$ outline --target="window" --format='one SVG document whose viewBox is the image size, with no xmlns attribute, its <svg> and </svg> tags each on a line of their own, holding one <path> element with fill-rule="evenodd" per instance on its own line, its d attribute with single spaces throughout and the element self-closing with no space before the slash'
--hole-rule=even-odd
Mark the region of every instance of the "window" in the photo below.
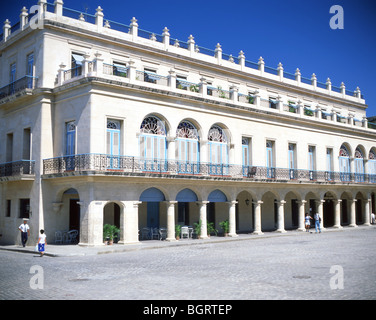
<svg viewBox="0 0 376 320">
<path fill-rule="evenodd" d="M 114 120 L 109 120 L 111 119 L 107 120 L 107 155 L 108 161 L 107 166 L 110 168 L 119 168 L 120 164 L 120 159 L 119 157 L 121 153 L 120 151 L 121 145 L 120 141 L 121 141 L 120 121 Z"/>
<path fill-rule="evenodd" d="M 198 166 L 199 158 L 199 140 L 198 131 L 194 125 L 190 121 L 185 120 L 180 123 L 177 129 L 176 136 L 176 146 L 178 165 L 179 172 L 184 173 L 191 173 L 198 172 L 199 168 Z"/>
<path fill-rule="evenodd" d="M 355 151 L 355 162 L 355 181 L 360 182 L 364 182 L 364 160 L 363 153 L 359 147 L 357 147 Z"/>
<path fill-rule="evenodd" d="M 34 55 L 33 53 L 29 53 L 31 54 L 27 55 L 27 75 L 30 76 L 34 76 Z"/>
<path fill-rule="evenodd" d="M 15 83 L 14 83 L 16 80 L 16 63 L 12 63 L 10 66 L 10 74 L 9 78 L 10 88 L 10 92 L 12 95 L 15 91 Z"/>
<path fill-rule="evenodd" d="M 25 160 L 31 160 L 31 129 L 29 128 L 25 128 L 23 132 L 23 142 L 22 159 Z"/>
<path fill-rule="evenodd" d="M 211 174 L 223 174 L 224 172 L 228 172 L 228 143 L 227 138 L 225 133 L 221 127 L 217 125 L 213 125 L 209 131 L 208 137 L 209 155 L 209 161 L 210 165 L 209 170 Z"/>
<path fill-rule="evenodd" d="M 296 145 L 292 143 L 289 143 L 288 148 L 289 169 L 289 173 L 290 179 L 295 179 L 297 178 L 296 157 Z"/>
<path fill-rule="evenodd" d="M 144 68 L 144 82 L 154 83 L 155 84 L 157 83 L 158 77 L 156 75 L 156 71 L 157 70 L 153 69 Z"/>
<path fill-rule="evenodd" d="M 316 150 L 315 146 L 308 146 L 308 164 L 309 176 L 310 180 L 314 180 L 316 179 L 315 175 L 316 175 L 315 169 L 316 171 L 316 159 L 315 154 Z"/>
<path fill-rule="evenodd" d="M 78 76 L 82 74 L 82 66 L 84 58 L 85 57 L 81 54 L 76 53 L 72 53 L 71 66 L 72 72 L 71 77 L 73 77 Z"/>
<path fill-rule="evenodd" d="M 325 176 L 326 174 L 326 180 L 329 181 L 333 180 L 333 151 L 331 148 L 327 148 L 326 151 L 326 171 Z"/>
<path fill-rule="evenodd" d="M 340 177 L 341 181 L 350 181 L 350 159 L 348 150 L 346 146 L 344 145 L 342 145 L 340 149 L 339 156 L 339 161 Z"/>
<path fill-rule="evenodd" d="M 278 103 L 276 98 L 274 97 L 269 97 L 269 107 L 275 109 L 277 109 L 277 103 Z"/>
<path fill-rule="evenodd" d="M 143 121 L 140 128 L 140 135 L 139 139 L 140 149 L 140 156 L 143 160 L 144 166 L 144 170 L 149 171 L 156 171 L 165 170 L 165 161 L 159 161 L 166 159 L 166 130 L 164 125 L 162 121 L 158 118 L 154 116 L 147 116 Z"/>
<path fill-rule="evenodd" d="M 272 141 L 266 141 L 266 158 L 267 176 L 269 178 L 275 178 L 274 155 L 274 151 L 273 153 L 274 146 L 274 142 Z"/>
<path fill-rule="evenodd" d="M 20 199 L 19 204 L 19 218 L 30 218 L 30 199 Z"/>
<path fill-rule="evenodd" d="M 127 77 L 127 68 L 125 63 L 117 62 L 113 62 L 113 75 L 117 76 L 126 77 Z"/>
<path fill-rule="evenodd" d="M 9 200 L 6 200 L 6 212 L 5 217 L 11 217 L 11 200 L 7 199 Z"/>
<path fill-rule="evenodd" d="M 242 163 L 243 169 L 242 167 L 243 175 L 244 176 L 248 176 L 250 161 L 249 157 L 250 159 L 249 147 L 250 139 L 243 137 L 242 140 Z"/>
<path fill-rule="evenodd" d="M 188 77 L 184 76 L 177 75 L 176 84 L 176 88 L 183 89 L 183 90 L 187 90 L 188 85 L 189 86 L 187 82 L 187 78 Z"/>
<path fill-rule="evenodd" d="M 13 161 L 13 133 L 9 133 L 8 135 L 7 133 L 6 148 L 6 162 L 10 162 Z"/>
<path fill-rule="evenodd" d="M 376 151 L 373 149 L 371 149 L 369 153 L 368 170 L 370 182 L 376 182 Z"/>
<path fill-rule="evenodd" d="M 76 152 L 75 148 L 76 134 L 76 127 L 74 121 L 69 121 L 71 122 L 66 123 L 66 146 L 65 155 L 74 155 Z"/>
</svg>

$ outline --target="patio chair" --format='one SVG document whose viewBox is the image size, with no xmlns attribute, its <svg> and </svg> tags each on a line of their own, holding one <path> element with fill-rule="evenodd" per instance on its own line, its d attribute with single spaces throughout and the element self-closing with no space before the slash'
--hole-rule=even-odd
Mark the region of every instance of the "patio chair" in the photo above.
<svg viewBox="0 0 376 320">
<path fill-rule="evenodd" d="M 160 228 L 159 230 L 160 240 L 165 240 L 167 237 L 167 229 L 165 228 Z"/>
<path fill-rule="evenodd" d="M 77 241 L 78 231 L 76 230 L 72 230 L 68 232 L 68 237 L 69 237 L 68 239 L 69 243 L 77 243 Z"/>
<path fill-rule="evenodd" d="M 146 227 L 145 227 L 141 229 L 143 230 L 142 231 L 141 236 L 142 240 L 146 239 L 150 239 L 150 229 Z"/>
<path fill-rule="evenodd" d="M 63 236 L 61 231 L 56 231 L 55 234 L 55 244 L 59 243 L 62 244 L 63 242 Z"/>
<path fill-rule="evenodd" d="M 155 238 L 159 240 L 160 240 L 160 238 L 159 229 L 157 228 L 153 228 L 152 231 L 152 239 L 156 239 Z"/>
<path fill-rule="evenodd" d="M 181 226 L 181 239 L 184 239 L 184 236 L 186 236 L 186 238 L 189 238 L 189 230 L 187 226 L 183 226 L 182 228 Z"/>
</svg>

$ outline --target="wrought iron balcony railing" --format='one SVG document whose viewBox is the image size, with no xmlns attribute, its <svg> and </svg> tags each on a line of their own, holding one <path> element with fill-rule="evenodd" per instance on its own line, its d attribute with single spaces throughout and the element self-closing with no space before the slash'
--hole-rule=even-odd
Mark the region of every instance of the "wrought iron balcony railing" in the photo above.
<svg viewBox="0 0 376 320">
<path fill-rule="evenodd" d="M 114 174 L 148 174 L 171 175 L 202 177 L 206 176 L 219 177 L 225 179 L 247 179 L 255 181 L 261 181 L 323 183 L 359 183 L 363 184 L 376 183 L 376 175 L 353 173 L 310 170 L 267 167 L 257 166 L 246 166 L 230 164 L 218 164 L 198 162 L 189 162 L 174 160 L 150 159 L 143 159 L 138 157 L 126 156 L 114 156 L 103 154 L 80 154 L 47 159 L 43 160 L 43 171 L 45 175 L 50 174 L 57 174 L 73 172 L 88 172 Z"/>
<path fill-rule="evenodd" d="M 36 88 L 38 79 L 39 78 L 27 75 L 1 88 L 0 89 L 0 99 L 2 99 L 6 97 L 14 94 L 22 90 L 27 89 L 32 89 Z"/>
<path fill-rule="evenodd" d="M 35 161 L 31 160 L 18 160 L 20 161 L 9 162 L 0 164 L 0 177 L 4 177 L 29 175 L 33 175 L 35 174 L 34 169 L 35 165 Z"/>
</svg>

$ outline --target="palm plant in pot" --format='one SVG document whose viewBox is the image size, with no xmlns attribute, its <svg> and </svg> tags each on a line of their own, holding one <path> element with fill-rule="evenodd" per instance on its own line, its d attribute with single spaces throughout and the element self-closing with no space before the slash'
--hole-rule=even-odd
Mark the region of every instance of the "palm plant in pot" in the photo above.
<svg viewBox="0 0 376 320">
<path fill-rule="evenodd" d="M 115 235 L 119 234 L 120 230 L 115 225 L 105 224 L 103 227 L 103 237 L 106 245 L 107 244 L 111 245 L 113 244 L 113 240 L 115 236 Z"/>
<path fill-rule="evenodd" d="M 219 224 L 222 229 L 224 233 L 225 238 L 227 235 L 228 237 L 229 231 L 229 222 L 230 221 L 226 220 L 219 223 Z"/>
</svg>

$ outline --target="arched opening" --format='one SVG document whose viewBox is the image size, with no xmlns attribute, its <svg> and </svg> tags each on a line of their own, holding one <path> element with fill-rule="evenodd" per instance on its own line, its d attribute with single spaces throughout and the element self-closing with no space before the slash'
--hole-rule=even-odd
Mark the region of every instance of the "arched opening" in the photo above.
<svg viewBox="0 0 376 320">
<path fill-rule="evenodd" d="M 241 233 L 252 232 L 254 229 L 254 204 L 252 195 L 248 191 L 243 191 L 238 194 L 236 201 L 237 201 L 235 208 L 236 220 L 236 232 Z"/>
<path fill-rule="evenodd" d="M 103 225 L 113 225 L 120 230 L 120 218 L 121 210 L 120 206 L 116 203 L 114 202 L 110 202 L 105 205 L 103 209 Z M 115 235 L 113 240 L 116 244 L 119 241 L 120 237 L 120 233 Z"/>
<path fill-rule="evenodd" d="M 224 130 L 221 126 L 217 125 L 213 125 L 210 129 L 208 135 L 208 147 L 209 157 L 208 155 L 209 163 L 209 174 L 215 175 L 219 175 L 228 174 L 229 152 L 228 144 L 229 140 Z"/>
<path fill-rule="evenodd" d="M 350 158 L 350 152 L 348 146 L 344 144 L 342 144 L 340 148 L 339 155 L 339 165 L 340 177 L 341 181 L 351 181 L 351 177 Z"/>
<path fill-rule="evenodd" d="M 274 231 L 277 229 L 278 211 L 278 199 L 275 194 L 269 191 L 263 195 L 262 200 L 263 202 L 261 212 L 261 227 L 262 231 Z"/>
<path fill-rule="evenodd" d="M 185 225 L 189 226 L 192 225 L 192 221 L 197 221 L 199 220 L 197 207 L 194 203 L 198 201 L 197 195 L 190 189 L 187 188 L 182 190 L 178 193 L 176 197 L 176 201 L 178 201 L 177 207 L 178 211 L 177 218 L 177 223 L 180 225 Z"/>
<path fill-rule="evenodd" d="M 351 194 L 347 193 L 348 192 L 343 192 L 341 195 L 341 225 L 344 226 L 349 225 L 350 223 L 350 218 L 351 206 L 352 198 Z"/>
<path fill-rule="evenodd" d="M 323 210 L 324 226 L 326 227 L 330 227 L 334 226 L 335 220 L 335 202 L 336 198 L 334 194 L 330 192 L 326 192 L 324 196 Z"/>
<path fill-rule="evenodd" d="M 364 182 L 365 179 L 364 174 L 365 173 L 364 168 L 364 153 L 362 149 L 364 149 L 359 146 L 358 146 L 355 151 L 354 158 L 354 173 L 355 181 L 358 182 Z"/>
<path fill-rule="evenodd" d="M 176 141 L 175 145 L 176 149 L 176 159 L 178 162 L 178 173 L 198 173 L 199 171 L 200 152 L 199 143 L 199 136 L 197 128 L 188 120 L 183 120 L 178 126 L 176 133 Z"/>
<path fill-rule="evenodd" d="M 139 199 L 142 203 L 139 208 L 140 213 L 139 220 L 140 228 L 146 227 L 149 228 L 159 228 L 161 223 L 160 218 L 160 203 L 165 200 L 165 196 L 158 188 L 152 187 L 142 192 Z"/>
<path fill-rule="evenodd" d="M 284 217 L 285 229 L 297 229 L 299 226 L 299 203 L 300 197 L 295 193 L 291 191 L 286 194 L 285 199 L 286 202 L 284 206 Z"/>
<path fill-rule="evenodd" d="M 364 223 L 364 218 L 365 206 L 364 201 L 365 203 L 365 199 L 362 193 L 358 192 L 356 196 L 356 203 L 355 207 L 356 223 L 358 225 L 360 225 Z"/>
<path fill-rule="evenodd" d="M 317 201 L 320 199 L 318 195 L 317 195 L 312 192 L 308 192 L 305 198 L 306 202 L 307 200 L 305 207 L 305 214 L 308 213 L 311 218 L 311 228 L 314 227 L 314 214 L 318 212 L 318 208 Z"/>
<path fill-rule="evenodd" d="M 218 229 L 219 227 L 219 222 L 226 220 L 228 220 L 228 208 L 226 204 L 227 200 L 228 202 L 226 195 L 221 191 L 217 189 L 216 189 L 209 194 L 208 199 L 209 203 L 207 205 L 207 223 L 213 223 L 214 228 Z"/>
</svg>

